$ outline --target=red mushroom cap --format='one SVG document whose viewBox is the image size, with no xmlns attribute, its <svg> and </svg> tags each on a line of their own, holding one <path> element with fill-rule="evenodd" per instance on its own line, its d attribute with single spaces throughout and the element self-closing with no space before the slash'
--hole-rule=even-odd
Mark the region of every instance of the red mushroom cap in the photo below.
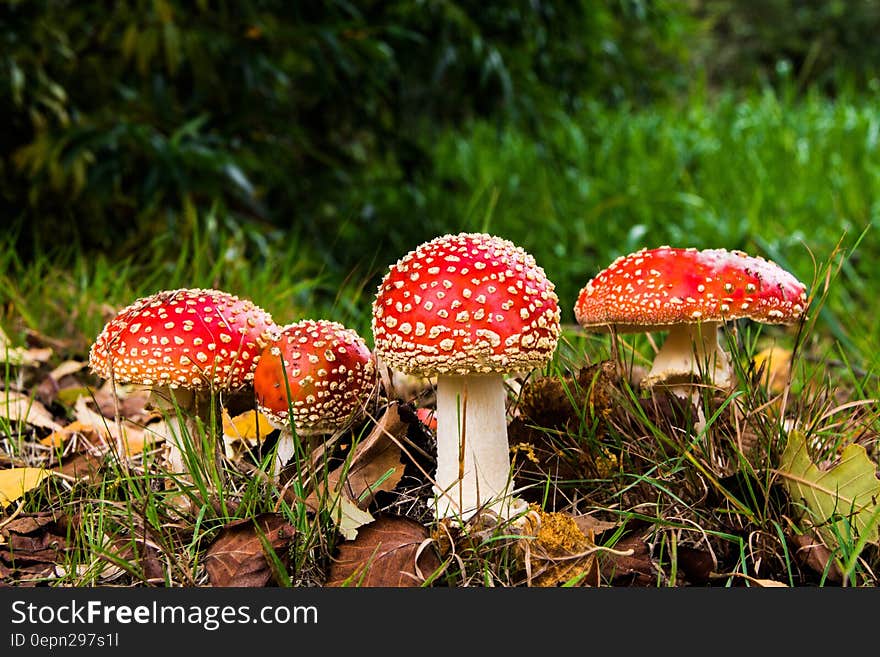
<svg viewBox="0 0 880 657">
<path fill-rule="evenodd" d="M 380 284 L 373 306 L 372 326 L 377 353 L 394 369 L 417 375 L 495 373 L 531 369 L 548 361 L 556 346 L 560 330 L 558 301 L 553 285 L 531 255 L 505 239 L 477 232 L 439 237 L 423 244 L 391 266 Z"/>
<path fill-rule="evenodd" d="M 746 318 L 765 323 L 791 323 L 798 319 L 805 309 L 807 298 L 805 286 L 792 275 L 771 261 L 736 251 L 716 249 L 675 248 L 664 246 L 654 249 L 644 249 L 616 259 L 612 264 L 593 278 L 580 292 L 574 311 L 578 321 L 584 328 L 605 328 L 614 324 L 618 331 L 647 331 L 678 323 L 722 321 Z"/>
<path fill-rule="evenodd" d="M 159 292 L 151 296 L 142 298 L 120 311 L 116 317 L 106 324 L 90 349 L 89 365 L 93 372 L 105 378 L 146 385 L 166 385 L 170 387 L 197 388 L 211 386 L 224 389 L 236 389 L 251 379 L 262 348 L 268 341 L 268 331 L 274 324 L 269 314 L 251 302 L 223 291 L 208 289 L 180 289 Z"/>
<path fill-rule="evenodd" d="M 254 389 L 260 411 L 278 428 L 287 424 L 289 407 L 293 410 L 295 430 L 302 435 L 334 431 L 362 408 L 364 398 L 370 394 L 375 384 L 375 370 L 370 351 L 358 333 L 336 322 L 325 320 L 302 320 L 283 327 L 278 331 L 272 344 L 266 347 L 254 373 Z M 288 404 L 288 385 L 290 393 L 290 404 Z"/>
</svg>

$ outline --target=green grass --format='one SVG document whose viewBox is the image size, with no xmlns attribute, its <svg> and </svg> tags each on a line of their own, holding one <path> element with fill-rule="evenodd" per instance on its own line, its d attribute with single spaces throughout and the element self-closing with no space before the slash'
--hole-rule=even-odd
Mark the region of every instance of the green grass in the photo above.
<svg viewBox="0 0 880 657">
<path fill-rule="evenodd" d="M 589 106 L 578 115 L 548 115 L 536 137 L 515 127 L 476 122 L 463 131 L 442 133 L 430 146 L 434 167 L 430 175 L 406 181 L 377 164 L 371 176 L 334 197 L 338 221 L 329 227 L 322 245 L 304 241 L 294 219 L 289 232 L 241 226 L 212 212 L 200 217 L 184 199 L 186 222 L 182 234 L 164 234 L 121 262 L 109 254 L 83 254 L 46 236 L 47 253 L 34 262 L 20 263 L 12 246 L 14 235 L 0 245 L 0 320 L 8 329 L 15 321 L 49 334 L 93 336 L 100 327 L 101 312 L 160 289 L 188 286 L 222 287 L 251 298 L 286 322 L 323 312 L 368 334 L 371 296 L 386 267 L 421 242 L 442 233 L 481 229 L 507 237 L 533 254 L 557 286 L 565 322 L 574 322 L 572 308 L 579 289 L 613 258 L 645 246 L 670 245 L 738 249 L 775 260 L 813 288 L 823 285 L 816 267 L 835 253 L 840 257 L 840 275 L 822 312 L 823 333 L 838 341 L 863 369 L 875 370 L 880 329 L 872 314 L 879 275 L 873 264 L 880 255 L 880 150 L 880 124 L 874 95 L 830 99 L 812 94 L 796 99 L 768 91 L 747 96 L 695 94 L 678 104 L 641 108 Z M 331 246 L 334 258 L 321 259 Z"/>
<path fill-rule="evenodd" d="M 880 124 L 874 96 L 833 101 L 814 95 L 795 101 L 768 92 L 739 99 L 729 93 L 716 98 L 697 95 L 680 104 L 642 109 L 590 107 L 579 115 L 551 115 L 541 127 L 540 140 L 514 129 L 479 123 L 466 132 L 448 135 L 435 146 L 436 177 L 443 184 L 424 183 L 421 213 L 448 230 L 463 228 L 501 233 L 530 251 L 557 285 L 566 321 L 574 321 L 571 309 L 580 287 L 615 257 L 642 248 L 663 245 L 737 249 L 774 259 L 810 286 L 822 285 L 816 268 L 841 246 L 842 270 L 822 317 L 825 330 L 865 360 L 874 361 L 880 332 L 871 315 L 879 276 L 872 264 L 880 254 L 880 204 Z"/>
<path fill-rule="evenodd" d="M 832 458 L 839 446 L 858 439 L 877 460 L 880 335 L 879 271 L 880 123 L 874 96 L 827 99 L 813 94 L 797 100 L 767 92 L 746 97 L 694 95 L 686 103 L 644 109 L 588 107 L 578 116 L 548 116 L 538 139 L 515 128 L 478 123 L 461 132 L 442 135 L 431 148 L 436 163 L 432 176 L 399 186 L 381 181 L 394 172 L 376 170 L 376 186 L 350 190 L 349 205 L 374 204 L 373 220 L 360 224 L 353 217 L 327 238 L 339 251 L 335 263 L 320 259 L 324 250 L 302 240 L 298 231 L 256 233 L 214 214 L 190 214 L 187 231 L 146 244 L 138 257 L 119 259 L 58 244 L 30 262 L 20 260 L 11 234 L 0 244 L 0 323 L 16 344 L 41 336 L 58 349 L 54 360 L 82 358 L 109 316 L 138 297 L 177 287 L 216 287 L 250 298 L 284 324 L 307 317 L 335 319 L 357 330 L 372 345 L 369 313 L 375 287 L 386 266 L 420 242 L 444 232 L 485 230 L 511 239 L 533 254 L 557 286 L 566 328 L 555 357 L 542 374 L 560 382 L 576 416 L 562 427 L 546 421 L 521 430 L 552 458 L 522 477 L 535 501 L 548 509 L 595 514 L 618 524 L 599 547 L 610 551 L 635 532 L 654 546 L 653 586 L 675 586 L 687 568 L 682 556 L 688 549 L 711 550 L 717 562 L 713 585 L 739 586 L 764 577 L 792 584 L 826 582 L 798 561 L 789 537 L 804 527 L 772 472 L 786 437 L 780 407 L 822 439 L 818 457 Z M 647 406 L 638 388 L 621 382 L 614 414 L 599 418 L 575 378 L 580 369 L 612 357 L 609 337 L 587 334 L 573 324 L 572 305 L 582 285 L 616 256 L 660 244 L 738 249 L 772 258 L 809 285 L 813 304 L 804 326 L 783 329 L 739 322 L 728 333 L 741 385 L 725 400 L 706 399 L 708 428 L 687 432 Z M 318 583 L 335 544 L 332 522 L 281 499 L 264 478 L 272 458 L 258 459 L 250 470 L 231 469 L 221 505 L 204 504 L 181 516 L 166 474 L 147 454 L 130 468 L 110 462 L 96 485 L 54 479 L 27 499 L 26 513 L 51 507 L 80 515 L 59 583 L 87 585 L 106 581 L 108 562 L 131 583 L 145 583 L 140 561 L 129 554 L 149 544 L 160 556 L 166 585 L 202 583 L 204 547 L 229 521 L 279 509 L 296 528 L 298 538 L 286 584 Z M 453 544 L 433 585 L 512 585 L 525 581 L 516 568 L 519 543 L 503 528 L 483 528 Z M 795 350 L 791 380 L 783 395 L 767 393 L 749 364 L 761 348 L 774 343 Z M 850 585 L 877 585 L 877 550 L 842 535 L 835 556 Z M 0 420 L 3 450 L 17 463 L 38 462 L 47 455 L 33 448 L 34 435 L 25 426 Z M 631 335 L 617 345 L 623 367 L 646 366 L 661 336 Z M 193 499 L 209 498 L 211 473 L 194 477 Z M 6 388 L 31 386 L 14 367 L 5 368 Z M 760 446 L 760 459 L 743 452 L 736 443 L 746 434 Z M 406 490 L 386 508 L 407 509 Z"/>
</svg>

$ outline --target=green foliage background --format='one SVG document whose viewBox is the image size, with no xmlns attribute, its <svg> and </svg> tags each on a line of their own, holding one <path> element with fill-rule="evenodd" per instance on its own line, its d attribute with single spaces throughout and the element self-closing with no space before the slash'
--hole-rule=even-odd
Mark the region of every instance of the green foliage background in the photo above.
<svg viewBox="0 0 880 657">
<path fill-rule="evenodd" d="M 367 290 L 386 266 L 427 238 L 459 230 L 490 230 L 523 244 L 552 275 L 567 303 L 590 275 L 613 255 L 660 243 L 741 248 L 778 258 L 809 280 L 811 257 L 823 258 L 844 232 L 852 244 L 876 218 L 876 121 L 872 109 L 878 87 L 880 11 L 875 1 L 755 0 L 436 1 L 424 0 L 185 2 L 181 0 L 129 0 L 111 3 L 52 0 L 7 0 L 0 5 L 0 107 L 7 123 L 0 135 L 0 211 L 24 260 L 59 246 L 179 268 L 179 245 L 197 234 L 219 259 L 230 255 L 220 236 L 234 234 L 237 256 L 269 268 L 288 244 L 301 245 L 302 276 L 324 276 L 338 282 L 359 279 Z M 800 247 L 806 233 L 819 254 Z M 847 265 L 854 280 L 860 276 L 858 261 Z"/>
<path fill-rule="evenodd" d="M 538 124 L 545 109 L 578 105 L 583 94 L 611 99 L 652 96 L 661 90 L 664 62 L 680 59 L 675 36 L 679 11 L 662 4 L 488 2 L 302 2 L 262 1 L 227 3 L 162 0 L 92 3 L 41 0 L 34 2 L 5 2 L 0 10 L 3 50 L 0 101 L 7 124 L 2 143 L 2 191 L 7 217 L 23 219 L 30 238 L 77 239 L 87 248 L 129 247 L 160 231 L 184 229 L 187 203 L 201 211 L 213 207 L 235 223 L 302 228 L 321 246 L 338 221 L 327 209 L 346 202 L 350 188 L 370 184 L 365 173 L 378 164 L 402 180 L 431 167 L 425 148 L 437 126 L 460 124 L 473 116 L 495 116 Z"/>
</svg>

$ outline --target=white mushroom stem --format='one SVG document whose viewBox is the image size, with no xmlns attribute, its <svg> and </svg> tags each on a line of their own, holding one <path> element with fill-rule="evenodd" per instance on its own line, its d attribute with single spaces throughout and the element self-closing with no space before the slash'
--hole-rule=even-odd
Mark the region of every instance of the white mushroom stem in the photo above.
<svg viewBox="0 0 880 657">
<path fill-rule="evenodd" d="M 434 492 L 436 496 L 436 514 L 438 518 L 451 517 L 467 520 L 480 508 L 491 509 L 506 519 L 515 514 L 518 506 L 510 493 L 513 487 L 507 431 L 504 380 L 501 374 L 464 376 L 439 376 L 437 382 L 437 468 Z"/>
<path fill-rule="evenodd" d="M 666 339 L 653 361 L 652 367 L 641 384 L 646 387 L 662 384 L 667 385 L 678 397 L 687 398 L 692 396 L 693 390 L 690 384 L 693 378 L 698 376 L 708 383 L 726 389 L 732 385 L 734 376 L 730 358 L 722 344 L 719 330 L 721 322 L 690 323 L 671 325 Z"/>
<path fill-rule="evenodd" d="M 289 421 L 279 422 L 270 420 L 270 424 L 279 431 L 276 446 L 274 461 L 269 473 L 271 478 L 274 482 L 279 483 L 281 474 L 284 469 L 298 453 L 300 458 L 296 460 L 296 471 L 301 478 L 313 477 L 317 474 L 316 469 L 316 457 L 321 452 L 315 453 L 322 444 L 325 433 L 298 428 L 294 437 L 294 430 Z"/>
<path fill-rule="evenodd" d="M 189 453 L 205 466 L 212 460 L 214 470 L 222 482 L 223 476 L 220 443 L 211 432 L 213 420 L 219 427 L 222 421 L 222 407 L 217 393 L 212 399 L 210 391 L 197 391 L 183 387 L 171 388 L 167 386 L 152 389 L 152 398 L 157 409 L 173 421 L 177 413 L 181 414 L 183 422 L 172 429 L 172 435 L 168 436 L 169 453 L 168 458 L 171 472 L 182 474 L 191 474 L 185 454 Z M 207 445 L 203 442 L 203 431 L 205 440 Z"/>
</svg>

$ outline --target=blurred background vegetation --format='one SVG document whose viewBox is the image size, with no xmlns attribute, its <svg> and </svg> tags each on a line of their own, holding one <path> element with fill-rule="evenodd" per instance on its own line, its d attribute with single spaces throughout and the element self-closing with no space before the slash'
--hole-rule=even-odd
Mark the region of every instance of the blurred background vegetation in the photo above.
<svg viewBox="0 0 880 657">
<path fill-rule="evenodd" d="M 421 242 L 448 231 L 485 230 L 510 238 L 532 252 L 557 285 L 567 322 L 579 287 L 617 254 L 664 243 L 684 246 L 737 248 L 775 258 L 810 284 L 839 243 L 846 258 L 842 274 L 849 284 L 827 311 L 826 321 L 836 336 L 873 354 L 874 322 L 839 318 L 872 301 L 873 263 L 880 250 L 870 229 L 878 220 L 880 4 L 874 0 L 596 0 L 592 1 L 494 0 L 240 1 L 126 0 L 110 3 L 51 0 L 6 0 L 0 4 L 0 106 L 6 125 L 0 133 L 0 210 L 21 267 L 49 252 L 61 261 L 72 252 L 136 267 L 177 272 L 180 283 L 200 284 L 181 271 L 181 245 L 196 243 L 211 272 L 262 267 L 270 274 L 250 280 L 269 282 L 284 263 L 303 280 L 323 280 L 323 284 L 289 288 L 306 309 L 339 302 L 341 289 L 357 289 L 370 296 L 386 267 Z M 367 326 L 352 307 L 345 319 Z"/>
</svg>

